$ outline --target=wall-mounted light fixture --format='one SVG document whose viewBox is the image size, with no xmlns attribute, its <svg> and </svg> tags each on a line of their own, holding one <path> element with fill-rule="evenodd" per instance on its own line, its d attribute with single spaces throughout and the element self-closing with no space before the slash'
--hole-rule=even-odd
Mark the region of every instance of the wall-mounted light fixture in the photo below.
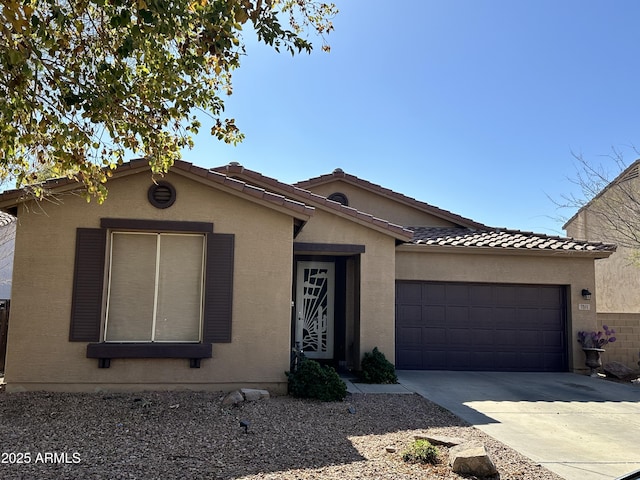
<svg viewBox="0 0 640 480">
<path fill-rule="evenodd" d="M 587 289 L 582 289 L 581 293 L 582 297 L 586 300 L 590 300 L 592 295 L 590 291 Z"/>
</svg>

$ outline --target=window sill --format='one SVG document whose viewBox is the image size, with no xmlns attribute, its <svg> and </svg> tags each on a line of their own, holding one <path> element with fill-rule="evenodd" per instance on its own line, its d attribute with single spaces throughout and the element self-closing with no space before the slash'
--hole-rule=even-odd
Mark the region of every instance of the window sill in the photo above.
<svg viewBox="0 0 640 480">
<path fill-rule="evenodd" d="M 201 358 L 212 358 L 212 344 L 164 343 L 104 343 L 91 343 L 87 345 L 87 358 L 97 358 L 99 368 L 109 368 L 111 359 L 116 358 L 182 358 L 189 359 L 190 368 L 199 368 Z"/>
</svg>

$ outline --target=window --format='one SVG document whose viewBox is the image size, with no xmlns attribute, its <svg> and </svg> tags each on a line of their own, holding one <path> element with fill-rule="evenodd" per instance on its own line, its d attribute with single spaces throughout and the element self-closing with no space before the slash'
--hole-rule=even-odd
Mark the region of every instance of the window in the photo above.
<svg viewBox="0 0 640 480">
<path fill-rule="evenodd" d="M 339 192 L 334 192 L 336 193 L 333 193 L 327 197 L 328 199 L 339 203 L 345 206 L 349 206 L 349 201 L 347 196 L 343 193 Z"/>
<path fill-rule="evenodd" d="M 205 248 L 205 238 L 204 234 L 128 232 L 111 232 L 110 237 L 108 287 L 104 340 L 108 342 L 199 342 L 201 337 Z"/>
<path fill-rule="evenodd" d="M 77 228 L 76 249 L 69 340 L 73 342 L 90 342 L 87 348 L 88 358 L 210 358 L 211 343 L 227 343 L 232 341 L 233 273 L 234 269 L 234 234 L 213 232 L 213 223 L 103 218 L 99 228 Z"/>
</svg>

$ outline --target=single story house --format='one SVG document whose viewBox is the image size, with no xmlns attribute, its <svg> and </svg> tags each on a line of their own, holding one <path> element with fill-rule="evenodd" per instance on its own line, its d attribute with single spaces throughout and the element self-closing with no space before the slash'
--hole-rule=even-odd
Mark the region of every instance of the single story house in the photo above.
<svg viewBox="0 0 640 480">
<path fill-rule="evenodd" d="M 613 253 L 613 245 L 493 228 L 350 175 L 340 170 L 290 186 L 234 163 L 210 170 L 180 161 L 162 179 L 153 179 L 146 160 L 134 160 L 117 168 L 108 183 L 109 195 L 103 206 L 77 195 L 78 184 L 69 179 L 48 180 L 49 201 L 37 201 L 17 189 L 0 194 L 0 209 L 17 217 L 12 303 L 5 377 L 7 390 L 122 391 L 161 389 L 227 390 L 241 386 L 284 392 L 293 346 L 301 347 L 307 356 L 343 369 L 358 369 L 362 355 L 377 346 L 399 369 L 428 369 L 534 371 L 573 371 L 586 370 L 575 332 L 596 326 L 594 299 L 583 298 L 583 290 L 594 291 L 594 262 Z"/>
</svg>

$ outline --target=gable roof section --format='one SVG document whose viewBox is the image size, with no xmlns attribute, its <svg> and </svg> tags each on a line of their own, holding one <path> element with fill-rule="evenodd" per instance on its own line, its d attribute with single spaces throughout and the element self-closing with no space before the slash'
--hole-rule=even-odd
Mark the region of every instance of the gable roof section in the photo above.
<svg viewBox="0 0 640 480">
<path fill-rule="evenodd" d="M 180 173 L 203 183 L 218 187 L 228 192 L 257 202 L 261 202 L 274 208 L 282 208 L 293 217 L 306 221 L 314 213 L 314 208 L 301 202 L 246 183 L 223 174 L 205 169 L 183 161 L 177 161 L 171 168 L 172 172 Z M 0 193 L 0 208 L 4 209 L 14 207 L 20 203 L 33 198 L 23 189 L 15 189 Z M 119 166 L 113 172 L 113 179 L 142 172 L 149 169 L 148 161 L 144 159 L 136 159 Z M 42 185 L 45 190 L 53 193 L 71 191 L 78 187 L 79 183 L 73 179 L 63 178 L 47 180 Z"/>
<path fill-rule="evenodd" d="M 374 193 L 415 208 L 429 214 L 443 219 L 464 227 L 475 228 L 490 228 L 483 224 L 426 203 L 365 180 L 359 178 L 353 175 L 346 173 L 341 169 L 337 168 L 332 173 L 323 175 L 293 184 L 300 188 L 307 188 L 339 180 L 349 183 Z"/>
<path fill-rule="evenodd" d="M 366 213 L 344 205 L 299 187 L 281 182 L 274 178 L 265 176 L 258 172 L 247 169 L 235 161 L 228 165 L 212 169 L 213 171 L 223 173 L 232 177 L 239 177 L 248 181 L 279 192 L 284 192 L 288 195 L 298 198 L 302 201 L 312 203 L 315 207 L 320 208 L 356 222 L 376 229 L 392 236 L 401 241 L 410 241 L 414 235 L 412 230 Z"/>
<path fill-rule="evenodd" d="M 562 228 L 564 229 L 579 216 L 579 214 L 590 207 L 597 199 L 601 197 L 609 190 L 617 184 L 640 177 L 640 158 L 632 163 L 625 169 L 620 174 L 584 205 L 568 220 L 564 224 Z"/>
<path fill-rule="evenodd" d="M 588 253 L 597 256 L 607 257 L 616 250 L 616 245 L 594 242 L 581 241 L 570 238 L 503 229 L 482 229 L 478 230 L 463 228 L 415 227 L 413 244 L 420 245 L 451 247 L 468 247 L 535 252 L 562 253 Z"/>
</svg>

